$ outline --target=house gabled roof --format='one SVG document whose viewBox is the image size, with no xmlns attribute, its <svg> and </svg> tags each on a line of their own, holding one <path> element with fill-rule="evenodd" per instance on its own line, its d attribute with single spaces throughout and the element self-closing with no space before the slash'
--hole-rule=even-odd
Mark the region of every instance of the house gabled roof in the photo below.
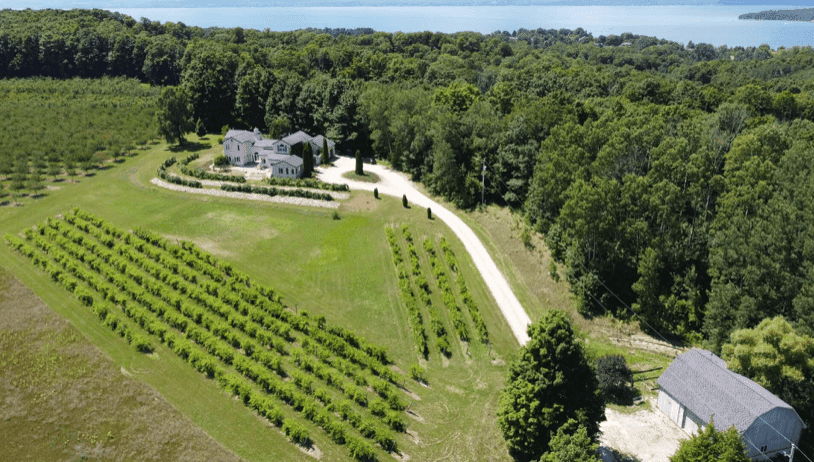
<svg viewBox="0 0 814 462">
<path fill-rule="evenodd" d="M 316 135 L 311 141 L 311 143 L 315 145 L 317 148 L 321 149 L 323 144 L 323 135 Z M 330 139 L 324 138 L 327 139 L 327 144 L 329 148 L 334 147 L 336 143 L 330 140 Z"/>
<path fill-rule="evenodd" d="M 802 428 L 806 428 L 805 424 L 792 407 L 755 382 L 728 369 L 724 361 L 709 351 L 698 349 L 693 349 L 678 356 L 657 381 L 659 387 L 697 416 L 708 423 L 713 416 L 717 428 L 724 429 L 734 425 L 739 432 L 743 433 L 764 414 L 775 408 L 790 409 L 802 424 Z"/>
<path fill-rule="evenodd" d="M 240 142 L 248 142 L 246 141 L 254 142 L 256 141 L 256 137 L 254 133 L 250 131 L 242 130 L 236 130 L 232 129 L 227 132 L 224 138 L 226 140 L 231 138 L 236 140 Z"/>
<path fill-rule="evenodd" d="M 274 166 L 280 163 L 285 163 L 293 167 L 301 167 L 303 162 L 301 158 L 297 156 L 281 154 L 269 154 L 265 156 L 265 157 L 270 165 Z"/>
<path fill-rule="evenodd" d="M 297 131 L 299 132 L 293 133 L 281 139 L 292 146 L 298 143 L 305 143 L 312 140 L 313 137 L 302 131 Z"/>
<path fill-rule="evenodd" d="M 255 142 L 254 146 L 257 147 L 272 147 L 279 142 L 276 140 L 263 139 Z"/>
</svg>

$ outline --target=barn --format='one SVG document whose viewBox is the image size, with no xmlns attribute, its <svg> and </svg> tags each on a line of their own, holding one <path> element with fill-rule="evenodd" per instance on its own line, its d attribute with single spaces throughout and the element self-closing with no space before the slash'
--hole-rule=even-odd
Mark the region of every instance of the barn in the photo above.
<svg viewBox="0 0 814 462">
<path fill-rule="evenodd" d="M 698 349 L 693 349 L 678 356 L 658 380 L 659 389 L 658 408 L 689 434 L 694 434 L 705 427 L 713 416 L 716 428 L 723 430 L 734 426 L 742 436 L 750 457 L 754 460 L 763 460 L 779 453 L 790 452 L 792 444 L 798 444 L 801 432 L 807 426 L 792 407 L 752 380 L 728 370 L 724 361 L 709 351 Z"/>
</svg>

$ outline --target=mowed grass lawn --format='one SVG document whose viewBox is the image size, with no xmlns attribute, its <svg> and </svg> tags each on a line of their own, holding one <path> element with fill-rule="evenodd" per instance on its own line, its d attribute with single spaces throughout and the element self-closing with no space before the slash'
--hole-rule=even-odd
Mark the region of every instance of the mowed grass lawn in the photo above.
<svg viewBox="0 0 814 462">
<path fill-rule="evenodd" d="M 212 136 L 202 142 L 192 135 L 193 149 L 170 149 L 164 144 L 153 145 L 114 167 L 74 183 L 66 182 L 36 201 L 25 201 L 21 207 L 0 207 L 0 234 L 15 233 L 77 206 L 123 229 L 143 227 L 172 239 L 189 240 L 250 275 L 255 281 L 274 287 L 287 305 L 298 311 L 325 315 L 329 322 L 348 328 L 370 341 L 385 346 L 397 367 L 406 372 L 414 362 L 427 367 L 428 388 L 410 380 L 405 385 L 409 392 L 408 433 L 397 436 L 400 452 L 414 460 L 510 460 L 494 419 L 507 365 L 518 346 L 462 245 L 440 220 L 428 220 L 424 209 L 403 209 L 398 199 L 384 197 L 376 201 L 370 193 L 356 192 L 338 209 L 341 219 L 332 219 L 332 210 L 186 194 L 162 189 L 149 183 L 159 163 L 174 154 L 179 159 L 198 151 L 205 158 L 221 149 Z M 194 422 L 230 450 L 249 460 L 310 460 L 276 430 L 228 396 L 161 345 L 156 356 L 143 356 L 98 322 L 91 311 L 3 243 L 0 247 L 1 265 L 35 291 L 54 311 L 66 318 L 117 364 L 152 386 Z M 474 341 L 469 345 L 453 341 L 452 356 L 448 361 L 433 351 L 426 362 L 419 358 L 412 341 L 406 311 L 399 299 L 396 273 L 383 228 L 408 224 L 419 246 L 425 236 L 446 237 L 455 252 L 465 278 L 489 329 L 491 349 Z M 347 449 L 330 443 L 319 429 L 310 431 L 325 460 L 347 460 Z M 449 320 L 438 294 L 433 294 L 435 304 Z"/>
</svg>

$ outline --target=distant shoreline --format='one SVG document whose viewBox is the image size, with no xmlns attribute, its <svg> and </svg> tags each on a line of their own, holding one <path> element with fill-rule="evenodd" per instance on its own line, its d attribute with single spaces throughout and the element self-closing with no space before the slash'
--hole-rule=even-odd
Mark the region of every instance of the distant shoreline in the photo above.
<svg viewBox="0 0 814 462">
<path fill-rule="evenodd" d="M 791 21 L 814 22 L 814 8 L 809 8 L 805 9 L 781 10 L 770 10 L 753 13 L 741 14 L 737 19 L 744 20 L 768 20 Z"/>
</svg>

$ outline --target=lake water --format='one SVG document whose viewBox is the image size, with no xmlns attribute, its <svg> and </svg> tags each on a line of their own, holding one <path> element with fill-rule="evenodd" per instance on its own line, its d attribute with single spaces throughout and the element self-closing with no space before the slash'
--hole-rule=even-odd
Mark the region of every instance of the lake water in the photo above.
<svg viewBox="0 0 814 462">
<path fill-rule="evenodd" d="M 473 31 L 483 33 L 506 30 L 510 32 L 519 29 L 574 29 L 581 27 L 595 36 L 628 32 L 671 40 L 685 44 L 690 41 L 732 46 L 758 46 L 765 43 L 773 48 L 814 45 L 814 23 L 775 21 L 748 21 L 736 19 L 740 14 L 771 9 L 792 9 L 796 6 L 768 5 L 742 5 L 738 6 L 473 6 L 467 7 L 445 6 L 397 7 L 252 7 L 230 8 L 118 8 L 114 9 L 137 19 L 144 17 L 154 20 L 178 22 L 201 27 L 239 27 L 263 30 L 284 31 L 306 28 L 350 28 L 367 27 L 386 32 L 408 32 L 425 31 L 442 32 Z"/>
</svg>

